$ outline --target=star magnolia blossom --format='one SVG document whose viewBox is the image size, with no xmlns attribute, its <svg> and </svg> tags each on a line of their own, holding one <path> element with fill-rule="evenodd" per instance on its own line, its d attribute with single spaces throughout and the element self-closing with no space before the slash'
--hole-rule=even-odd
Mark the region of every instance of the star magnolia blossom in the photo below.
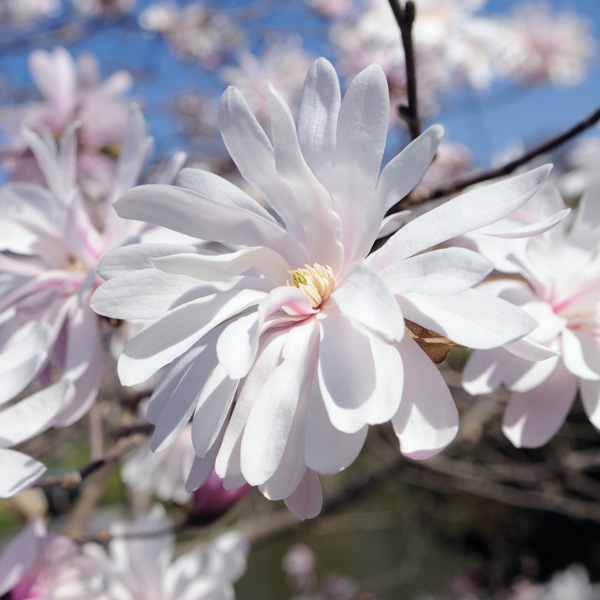
<svg viewBox="0 0 600 600">
<path fill-rule="evenodd" d="M 75 128 L 71 127 L 65 133 L 58 149 L 52 137 L 41 138 L 29 130 L 25 133 L 48 183 L 48 188 L 26 183 L 11 183 L 0 189 L 0 370 L 2 377 L 0 400 L 2 418 L 0 424 L 0 497 L 13 496 L 42 474 L 45 466 L 24 454 L 7 449 L 53 426 L 68 426 L 86 413 L 97 394 L 104 369 L 104 358 L 101 321 L 89 307 L 89 298 L 100 282 L 95 270 L 100 257 L 108 248 L 138 239 L 145 228 L 140 224 L 122 220 L 113 212 L 109 196 L 104 204 L 94 205 L 101 228 L 94 224 L 90 206 L 79 193 L 75 184 L 76 160 Z M 135 184 L 143 166 L 149 143 L 141 113 L 133 108 L 126 130 L 112 199 Z M 9 406 L 11 401 L 33 383 L 33 392 Z"/>
<path fill-rule="evenodd" d="M 128 343 L 118 362 L 122 384 L 134 386 L 171 362 L 149 401 L 148 419 L 156 425 L 152 447 L 158 451 L 173 442 L 193 415 L 192 438 L 197 456 L 186 485 L 192 490 L 206 481 L 214 466 L 227 487 L 256 484 L 269 499 L 282 499 L 303 518 L 316 515 L 322 505 L 317 473 L 336 473 L 352 463 L 364 443 L 368 426 L 392 420 L 403 454 L 421 459 L 439 452 L 455 437 L 458 421 L 456 408 L 439 371 L 405 330 L 404 316 L 459 343 L 478 348 L 494 348 L 529 332 L 536 324 L 528 315 L 503 300 L 469 289 L 490 272 L 492 263 L 471 251 L 457 248 L 421 253 L 431 246 L 504 217 L 528 200 L 549 171 L 544 167 L 457 198 L 405 225 L 380 250 L 366 257 L 383 226 L 384 213 L 417 184 L 435 154 L 443 128 L 432 127 L 379 171 L 386 141 L 389 108 L 388 91 L 384 72 L 375 64 L 356 76 L 342 102 L 337 76 L 331 64 L 321 58 L 311 65 L 304 87 L 297 130 L 287 105 L 271 86 L 267 86 L 271 115 L 272 143 L 261 128 L 238 90 L 230 87 L 220 100 L 219 121 L 224 142 L 243 177 L 263 194 L 268 209 L 230 183 L 211 173 L 188 169 L 179 174 L 179 187 L 143 186 L 126 193 L 114 204 L 120 216 L 157 223 L 189 235 L 222 243 L 222 250 L 211 254 L 191 246 L 132 245 L 107 254 L 100 269 L 107 280 L 92 298 L 94 310 L 108 316 L 154 320 Z"/>
<path fill-rule="evenodd" d="M 525 247 L 520 243 L 506 244 L 503 264 L 512 265 L 510 272 L 519 274 L 524 280 L 499 280 L 483 284 L 482 288 L 519 306 L 533 316 L 540 325 L 523 340 L 537 346 L 539 359 L 544 351 L 555 354 L 544 360 L 533 363 L 511 345 L 502 348 L 473 352 L 463 372 L 463 386 L 472 395 L 487 393 L 503 384 L 513 392 L 504 417 L 503 429 L 508 438 L 518 447 L 538 447 L 551 440 L 565 420 L 579 388 L 585 410 L 594 425 L 600 429 L 600 304 L 600 216 L 597 200 L 600 194 L 600 183 L 596 182 L 583 197 L 569 224 L 563 221 L 540 237 L 531 239 Z M 547 193 L 543 209 L 548 213 L 565 208 L 558 192 Z M 498 246 L 492 246 L 491 251 L 498 265 Z M 487 254 L 487 246 L 479 245 L 480 252 Z"/>
</svg>

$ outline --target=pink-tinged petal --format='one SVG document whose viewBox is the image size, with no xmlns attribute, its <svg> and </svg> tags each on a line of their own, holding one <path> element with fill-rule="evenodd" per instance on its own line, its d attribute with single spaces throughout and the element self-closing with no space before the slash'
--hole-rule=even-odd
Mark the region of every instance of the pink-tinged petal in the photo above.
<svg viewBox="0 0 600 600">
<path fill-rule="evenodd" d="M 55 47 L 52 52 L 38 49 L 31 53 L 28 60 L 29 69 L 33 79 L 41 94 L 51 102 L 56 113 L 56 117 L 60 122 L 69 117 L 74 109 L 77 73 L 75 64 L 72 57 L 67 50 L 61 47 Z"/>
<path fill-rule="evenodd" d="M 241 457 L 242 473 L 250 485 L 260 485 L 269 479 L 277 470 L 285 449 L 298 403 L 303 391 L 308 375 L 311 371 L 312 354 L 318 338 L 318 327 L 316 319 L 310 319 L 288 331 L 282 351 L 281 362 L 276 366 L 255 398 L 246 425 L 241 448 Z"/>
<path fill-rule="evenodd" d="M 330 420 L 318 387 L 318 383 L 315 380 L 309 404 L 306 438 L 305 461 L 308 467 L 321 474 L 334 474 L 348 467 L 357 457 L 364 444 L 368 430 L 367 424 L 355 433 L 350 434 L 341 432 L 331 424 Z"/>
<path fill-rule="evenodd" d="M 156 424 L 160 416 L 167 406 L 171 396 L 183 374 L 187 371 L 191 364 L 203 354 L 202 361 L 198 364 L 204 364 L 211 360 L 212 368 L 216 365 L 216 359 L 209 345 L 209 341 L 214 343 L 214 331 L 211 332 L 199 343 L 192 347 L 169 365 L 163 374 L 155 388 L 150 399 L 146 412 L 146 416 L 150 423 Z"/>
<path fill-rule="evenodd" d="M 177 178 L 177 185 L 200 193 L 205 196 L 219 201 L 219 203 L 235 208 L 235 207 L 250 211 L 265 219 L 274 223 L 276 222 L 270 213 L 258 202 L 238 187 L 222 177 L 209 172 L 198 169 L 186 168 L 181 171 Z"/>
<path fill-rule="evenodd" d="M 562 425 L 571 407 L 577 391 L 577 378 L 568 372 L 560 360 L 555 369 L 542 385 L 525 393 L 513 393 L 503 418 L 503 431 L 508 438 L 516 447 L 535 448 L 546 444 L 558 431 Z"/>
<path fill-rule="evenodd" d="M 0 405 L 12 399 L 28 385 L 38 373 L 48 358 L 48 346 L 51 342 L 51 329 L 46 323 L 40 323 L 30 328 L 28 332 L 13 343 L 4 346 L 3 351 L 0 355 L 0 375 L 2 382 L 0 389 Z"/>
<path fill-rule="evenodd" d="M 379 239 L 390 236 L 393 234 L 405 224 L 407 218 L 411 211 L 402 211 L 400 212 L 391 214 L 383 219 L 379 230 L 377 234 L 377 239 Z"/>
<path fill-rule="evenodd" d="M 600 382 L 596 381 L 580 380 L 579 385 L 583 405 L 589 419 L 596 429 L 600 429 Z"/>
<path fill-rule="evenodd" d="M 205 456 L 215 443 L 218 433 L 222 428 L 232 403 L 239 384 L 238 380 L 232 380 L 222 366 L 217 364 L 204 385 L 198 398 L 192 425 L 192 440 L 196 454 L 200 457 Z"/>
<path fill-rule="evenodd" d="M 211 375 L 217 366 L 216 358 L 213 347 L 207 347 L 206 352 L 194 352 L 197 356 L 178 377 L 168 399 L 158 417 L 156 418 L 157 406 L 156 401 L 152 412 L 152 421 L 156 424 L 151 446 L 152 451 L 162 451 L 171 445 L 178 437 L 188 423 L 197 405 L 198 399 L 205 393 L 203 387 L 207 385 Z M 172 389 L 169 384 L 164 385 Z"/>
<path fill-rule="evenodd" d="M 474 233 L 492 236 L 507 239 L 513 239 L 526 238 L 543 233 L 553 228 L 571 212 L 571 209 L 564 209 L 545 219 L 526 225 L 517 224 L 513 227 L 507 227 L 506 224 L 493 224 L 478 230 Z"/>
<path fill-rule="evenodd" d="M 515 211 L 533 196 L 548 174 L 551 167 L 547 165 L 494 184 L 484 186 L 457 197 L 425 213 L 403 227 L 373 256 L 371 264 L 374 268 L 379 269 L 394 261 L 412 256 L 430 247 L 495 222 Z"/>
<path fill-rule="evenodd" d="M 251 269 L 256 269 L 266 277 L 274 286 L 283 285 L 289 276 L 290 266 L 280 254 L 267 247 L 253 247 L 251 248 L 244 248 L 231 253 L 208 256 L 195 253 L 179 254 L 152 259 L 152 264 L 158 269 L 164 272 L 187 276 L 206 281 L 222 280 L 239 275 Z"/>
<path fill-rule="evenodd" d="M 510 366 L 506 366 L 504 381 L 505 386 L 513 392 L 527 392 L 541 385 L 545 382 L 555 369 L 561 357 L 555 356 L 548 359 L 537 362 L 524 361 L 513 357 L 510 359 Z"/>
<path fill-rule="evenodd" d="M 395 343 L 402 339 L 405 329 L 404 320 L 398 304 L 389 288 L 379 275 L 379 274 L 363 263 L 352 263 L 346 268 L 344 282 L 331 296 L 343 314 L 354 319 L 373 330 L 381 334 L 387 341 Z"/>
<path fill-rule="evenodd" d="M 0 595 L 6 594 L 16 586 L 33 564 L 37 558 L 40 547 L 40 541 L 45 537 L 46 533 L 45 526 L 41 517 L 36 516 L 32 522 L 20 533 L 6 545 L 0 557 Z"/>
<path fill-rule="evenodd" d="M 396 347 L 387 343 L 351 319 L 341 314 L 331 314 L 320 320 L 321 332 L 321 340 L 317 373 L 319 386 L 332 425 L 344 433 L 355 433 L 368 424 L 376 424 L 388 421 L 396 411 L 400 400 L 403 377 L 402 361 Z"/>
<path fill-rule="evenodd" d="M 250 290 L 224 292 L 187 303 L 174 309 L 138 333 L 125 347 L 118 363 L 119 376 L 123 385 L 134 385 L 146 380 L 159 369 L 187 350 L 204 335 L 218 324 L 260 301 L 264 293 Z"/>
<path fill-rule="evenodd" d="M 323 498 L 318 476 L 314 471 L 307 469 L 302 481 L 294 493 L 285 499 L 285 503 L 288 508 L 301 519 L 315 518 L 321 511 L 323 503 Z"/>
<path fill-rule="evenodd" d="M 492 271 L 493 265 L 488 259 L 472 251 L 461 248 L 448 248 L 428 252 L 393 263 L 379 270 L 379 274 L 393 294 L 398 295 L 413 292 L 432 296 L 457 294 L 471 288 L 478 283 Z"/>
<path fill-rule="evenodd" d="M 527 313 L 503 300 L 476 290 L 471 289 L 451 296 L 429 296 L 411 293 L 397 298 L 401 309 L 406 318 L 447 337 L 457 343 L 475 349 L 487 349 L 503 345 L 525 335 L 534 329 L 537 324 Z"/>
<path fill-rule="evenodd" d="M 291 264 L 304 264 L 307 260 L 307 255 L 296 242 L 294 237 L 279 225 L 259 216 L 255 213 L 245 209 L 219 204 L 218 199 L 212 199 L 193 191 L 182 188 L 155 184 L 136 187 L 123 195 L 113 205 L 121 218 L 140 220 L 165 227 L 197 238 L 248 246 L 267 246 L 278 252 Z"/>
<path fill-rule="evenodd" d="M 41 390 L 23 399 L 2 411 L 0 422 L 0 447 L 4 448 L 18 444 L 29 439 L 45 430 L 53 424 L 53 419 L 60 411 L 66 397 L 72 392 L 73 384 L 65 380 L 61 380 L 55 384 Z"/>
<path fill-rule="evenodd" d="M 341 96 L 338 78 L 334 68 L 328 60 L 319 57 L 311 66 L 307 74 L 303 90 L 298 119 L 298 141 L 303 155 L 309 167 L 324 185 L 328 186 L 331 182 L 332 158 L 335 150 L 337 122 L 341 101 Z"/>
<path fill-rule="evenodd" d="M 433 125 L 409 144 L 384 167 L 377 185 L 377 202 L 381 207 L 384 214 L 395 204 L 404 198 L 419 183 L 434 157 L 444 133 L 444 128 L 440 125 Z"/>
<path fill-rule="evenodd" d="M 583 379 L 596 381 L 600 380 L 600 347 L 598 343 L 597 338 L 584 330 L 574 330 L 567 328 L 562 331 L 561 342 L 561 346 L 564 363 L 567 369 L 574 375 Z"/>
<path fill-rule="evenodd" d="M 220 363 L 224 366 L 232 379 L 241 379 L 248 373 L 254 362 L 258 348 L 259 337 L 266 319 L 283 308 L 288 314 L 308 316 L 317 312 L 313 308 L 307 295 L 299 289 L 292 286 L 283 286 L 274 289 L 260 304 L 257 313 L 243 316 L 234 321 L 225 328 L 217 344 L 217 351 Z"/>
<path fill-rule="evenodd" d="M 583 194 L 578 206 L 573 223 L 568 235 L 568 241 L 570 245 L 585 248 L 593 249 L 597 248 L 600 235 L 600 211 L 597 200 L 600 195 L 600 179 L 596 177 L 587 188 Z"/>
<path fill-rule="evenodd" d="M 55 419 L 54 425 L 58 427 L 62 427 L 71 425 L 80 419 L 89 409 L 95 400 L 97 396 L 101 381 L 105 371 L 104 358 L 104 352 L 101 344 L 97 344 L 89 365 L 87 369 L 74 382 L 74 393 L 65 399 L 65 405 L 63 409 Z"/>
<path fill-rule="evenodd" d="M 504 376 L 507 359 L 506 353 L 500 348 L 496 348 L 488 350 L 476 350 L 471 353 L 463 370 L 462 377 L 462 386 L 470 395 L 474 396 L 486 394 L 490 393 L 502 385 L 504 380 Z"/>
<path fill-rule="evenodd" d="M 245 480 L 242 475 L 241 469 L 240 454 L 243 432 L 255 399 L 258 395 L 281 358 L 282 351 L 285 340 L 285 332 L 279 331 L 260 341 L 261 346 L 255 362 L 246 379 L 236 400 L 235 406 L 225 432 L 224 438 L 216 460 L 215 469 L 217 474 L 226 481 L 231 480 L 231 487 L 240 487 L 233 484 L 241 478 L 243 484 Z"/>
<path fill-rule="evenodd" d="M 130 320 L 150 320 L 158 318 L 172 307 L 180 297 L 197 289 L 197 296 L 203 296 L 217 292 L 210 284 L 198 285 L 198 281 L 188 277 L 169 274 L 153 269 L 142 269 L 107 281 L 96 290 L 90 300 L 90 305 L 96 313 L 117 319 Z"/>
<path fill-rule="evenodd" d="M 393 427 L 399 439 L 401 453 L 415 459 L 425 459 L 437 454 L 454 439 L 458 430 L 458 412 L 449 390 L 438 369 L 416 343 L 408 335 L 399 344 L 405 372 L 404 386 L 400 408 L 392 420 Z"/>
<path fill-rule="evenodd" d="M 89 304 L 85 303 L 70 312 L 67 324 L 67 343 L 64 376 L 72 380 L 77 380 L 89 366 L 97 346 L 101 344 L 99 319 L 96 313 L 90 308 Z"/>
<path fill-rule="evenodd" d="M 303 244 L 304 236 L 297 204 L 293 201 L 292 192 L 277 174 L 272 144 L 252 113 L 239 90 L 229 86 L 221 98 L 218 117 L 221 134 L 228 151 L 244 179 L 264 194 L 268 203 L 280 217 L 292 239 Z M 273 244 L 253 244 L 257 245 L 269 245 L 273 248 Z"/>
<path fill-rule="evenodd" d="M 306 242 L 310 263 L 317 263 L 330 266 L 335 274 L 341 269 L 344 251 L 341 242 L 342 231 L 340 217 L 332 210 L 330 193 L 317 178 L 307 165 L 301 152 L 292 115 L 286 103 L 276 91 L 267 82 L 266 91 L 269 104 L 275 163 L 278 176 L 286 183 L 297 206 Z"/>
<path fill-rule="evenodd" d="M 14 496 L 30 486 L 33 483 L 46 471 L 46 467 L 38 461 L 23 453 L 8 449 L 0 449 L 0 498 L 8 498 Z"/>
<path fill-rule="evenodd" d="M 197 251 L 197 247 L 175 244 L 151 243 L 143 243 L 139 244 L 133 244 L 116 248 L 107 253 L 100 262 L 97 269 L 98 274 L 105 280 L 109 280 L 120 275 L 125 275 L 140 270 L 153 269 L 153 265 L 151 259 L 170 255 Z"/>
<path fill-rule="evenodd" d="M 345 261 L 350 262 L 362 259 L 368 252 L 378 232 L 384 211 L 365 210 L 365 206 L 375 201 L 375 190 L 379 176 L 381 161 L 385 147 L 389 116 L 389 95 L 387 83 L 384 73 L 379 65 L 371 65 L 361 72 L 351 83 L 342 101 L 339 113 L 336 135 L 336 146 L 333 160 L 334 184 L 333 207 L 342 220 L 343 235 L 342 239 L 346 254 Z"/>
</svg>

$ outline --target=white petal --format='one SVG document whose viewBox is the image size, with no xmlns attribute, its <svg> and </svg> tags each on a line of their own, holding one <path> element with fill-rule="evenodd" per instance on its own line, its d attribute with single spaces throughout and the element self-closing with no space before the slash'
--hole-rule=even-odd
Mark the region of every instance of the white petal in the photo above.
<svg viewBox="0 0 600 600">
<path fill-rule="evenodd" d="M 500 347 L 488 350 L 476 350 L 471 353 L 463 370 L 462 377 L 462 386 L 470 395 L 475 396 L 490 393 L 502 385 L 504 377 L 507 356 Z"/>
<path fill-rule="evenodd" d="M 219 204 L 217 199 L 212 199 L 187 189 L 156 184 L 140 186 L 128 191 L 115 202 L 113 206 L 122 218 L 141 220 L 168 228 L 198 238 L 240 245 L 270 247 L 286 258 L 290 264 L 303 264 L 308 261 L 306 254 L 297 244 L 294 237 L 277 224 L 261 217 L 255 213 L 244 209 Z"/>
<path fill-rule="evenodd" d="M 294 493 L 285 499 L 285 503 L 288 508 L 301 519 L 314 518 L 321 512 L 323 501 L 322 493 L 318 477 L 314 471 L 307 469 L 303 480 Z"/>
<path fill-rule="evenodd" d="M 555 369 L 557 364 L 560 359 L 557 355 L 548 359 L 532 363 L 528 361 L 519 360 L 515 358 L 509 359 L 512 368 L 506 368 L 504 382 L 507 388 L 514 392 L 527 392 L 541 385 L 551 374 Z"/>
<path fill-rule="evenodd" d="M 308 467 L 321 474 L 334 474 L 348 467 L 357 457 L 364 444 L 368 430 L 367 424 L 355 433 L 350 434 L 341 432 L 332 425 L 319 390 L 317 382 L 315 382 L 311 396 L 308 417 L 306 440 L 305 460 Z"/>
<path fill-rule="evenodd" d="M 98 317 L 86 302 L 70 312 L 67 324 L 67 342 L 64 376 L 72 380 L 78 379 L 89 366 L 97 346 L 101 344 L 99 321 Z"/>
<path fill-rule="evenodd" d="M 400 212 L 389 215 L 383 219 L 376 238 L 379 239 L 390 236 L 405 224 L 407 218 L 411 211 L 402 211 Z"/>
<path fill-rule="evenodd" d="M 404 198 L 419 183 L 434 157 L 444 132 L 444 128 L 440 125 L 431 126 L 417 138 L 410 143 L 384 167 L 377 185 L 377 202 L 383 209 L 383 213 L 387 212 L 392 206 Z"/>
<path fill-rule="evenodd" d="M 313 350 L 318 334 L 316 319 L 312 318 L 290 329 L 287 334 L 283 348 L 281 361 L 272 372 L 255 399 L 248 418 L 242 442 L 241 453 L 242 472 L 247 481 L 252 485 L 261 485 L 274 474 L 284 453 L 297 405 L 304 388 L 311 366 Z"/>
<path fill-rule="evenodd" d="M 547 165 L 494 184 L 483 186 L 453 199 L 425 213 L 399 230 L 372 258 L 372 266 L 378 269 L 395 260 L 406 258 L 445 241 L 495 222 L 513 212 L 525 203 L 537 190 L 549 172 L 551 166 Z"/>
<path fill-rule="evenodd" d="M 336 142 L 336 136 L 337 122 L 341 101 L 340 89 L 337 75 L 331 63 L 323 58 L 318 58 L 311 66 L 306 76 L 299 110 L 298 125 L 298 139 L 302 153 L 308 165 L 313 172 L 326 187 L 331 183 L 332 160 Z"/>
<path fill-rule="evenodd" d="M 60 411 L 64 401 L 72 390 L 73 384 L 65 379 L 60 381 L 23 399 L 2 411 L 0 421 L 0 447 L 6 447 L 13 446 L 29 439 L 51 426 L 54 418 Z"/>
<path fill-rule="evenodd" d="M 393 425 L 400 442 L 400 449 L 403 454 L 415 459 L 423 459 L 435 455 L 449 444 L 455 437 L 458 430 L 458 412 L 449 390 L 438 369 L 416 343 L 408 335 L 399 344 L 405 372 L 404 386 L 399 410 L 392 420 Z"/>
<path fill-rule="evenodd" d="M 579 384 L 582 401 L 585 410 L 588 417 L 596 429 L 600 429 L 600 382 L 596 381 L 580 380 Z"/>
<path fill-rule="evenodd" d="M 600 213 L 597 200 L 600 194 L 600 180 L 596 177 L 591 183 L 583 194 L 578 206 L 575 216 L 574 222 L 568 234 L 568 240 L 570 244 L 581 247 L 594 249 L 597 248 L 600 231 Z"/>
<path fill-rule="evenodd" d="M 331 423 L 338 429 L 346 433 L 355 433 L 368 424 L 375 424 L 385 422 L 396 412 L 402 387 L 402 364 L 396 348 L 372 334 L 351 319 L 343 315 L 331 314 L 320 320 L 321 332 L 321 342 L 319 350 L 318 373 L 319 386 Z"/>
<path fill-rule="evenodd" d="M 429 295 L 450 295 L 462 292 L 476 285 L 492 271 L 493 265 L 488 259 L 472 251 L 461 248 L 448 248 L 428 252 L 393 263 L 379 270 L 379 274 L 393 294 L 398 295 L 413 292 Z"/>
<path fill-rule="evenodd" d="M 574 375 L 583 379 L 596 381 L 600 380 L 600 346 L 598 345 L 597 338 L 584 331 L 574 330 L 567 328 L 562 331 L 561 343 L 563 358 L 566 368 Z"/>
<path fill-rule="evenodd" d="M 159 369 L 184 352 L 215 326 L 260 300 L 264 293 L 250 290 L 223 292 L 212 297 L 195 300 L 174 309 L 138 333 L 125 347 L 118 363 L 119 376 L 123 385 L 133 385 L 146 380 Z"/>
<path fill-rule="evenodd" d="M 28 487 L 38 479 L 45 472 L 46 468 L 43 464 L 23 453 L 8 449 L 0 449 L 0 498 L 8 498 L 14 496 Z"/>
<path fill-rule="evenodd" d="M 411 293 L 398 298 L 401 309 L 406 318 L 447 337 L 457 343 L 475 349 L 487 349 L 503 345 L 530 332 L 537 324 L 527 313 L 503 300 L 470 288 L 462 293 L 449 296 L 428 296 Z"/>
<path fill-rule="evenodd" d="M 475 233 L 484 235 L 488 235 L 500 238 L 511 239 L 516 239 L 534 236 L 545 232 L 551 229 L 558 223 L 564 219 L 571 211 L 570 209 L 565 209 L 545 219 L 526 225 L 519 224 L 514 227 L 508 227 L 505 225 L 495 224 L 479 229 Z"/>
<path fill-rule="evenodd" d="M 389 95 L 387 81 L 380 65 L 371 65 L 364 70 L 352 81 L 341 103 L 336 134 L 336 144 L 333 167 L 334 171 L 334 183 L 333 208 L 342 218 L 343 234 L 343 242 L 346 254 L 346 263 L 362 259 L 368 252 L 378 232 L 384 211 L 365 210 L 365 206 L 375 201 L 375 190 L 379 176 L 381 161 L 385 147 L 389 117 Z"/>
<path fill-rule="evenodd" d="M 513 393 L 503 418 L 503 431 L 508 438 L 516 447 L 535 448 L 546 444 L 558 431 L 564 422 L 575 397 L 577 389 L 577 379 L 565 369 L 564 365 L 559 361 L 556 368 L 543 384 L 525 393 Z"/>
<path fill-rule="evenodd" d="M 345 277 L 342 285 L 330 296 L 338 305 L 343 314 L 356 320 L 382 335 L 390 342 L 396 342 L 403 338 L 405 329 L 404 320 L 397 302 L 388 287 L 379 274 L 363 263 L 353 263 L 346 268 Z"/>
</svg>

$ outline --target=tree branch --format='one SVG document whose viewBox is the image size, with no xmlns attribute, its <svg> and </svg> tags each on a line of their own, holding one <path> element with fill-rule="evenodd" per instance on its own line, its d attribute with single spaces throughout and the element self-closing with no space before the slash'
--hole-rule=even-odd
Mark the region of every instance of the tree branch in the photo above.
<svg viewBox="0 0 600 600">
<path fill-rule="evenodd" d="M 511 161 L 500 167 L 484 171 L 476 175 L 464 178 L 438 188 L 423 196 L 407 197 L 401 200 L 391 209 L 390 213 L 405 209 L 409 205 L 419 204 L 455 193 L 475 184 L 508 175 L 538 156 L 551 151 L 593 126 L 600 121 L 600 105 L 592 114 L 564 132 L 536 146 L 517 159 Z"/>
<path fill-rule="evenodd" d="M 421 133 L 421 129 L 418 105 L 416 69 L 414 49 L 412 35 L 412 29 L 416 13 L 416 8 L 413 0 L 408 0 L 403 8 L 399 0 L 389 0 L 392 11 L 400 29 L 405 58 L 407 85 L 407 105 L 399 105 L 398 110 L 400 117 L 406 122 L 412 139 L 417 138 Z"/>
</svg>

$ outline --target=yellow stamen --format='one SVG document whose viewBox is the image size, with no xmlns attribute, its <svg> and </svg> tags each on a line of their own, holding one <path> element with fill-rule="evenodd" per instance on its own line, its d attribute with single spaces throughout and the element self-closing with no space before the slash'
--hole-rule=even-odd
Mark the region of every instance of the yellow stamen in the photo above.
<svg viewBox="0 0 600 600">
<path fill-rule="evenodd" d="M 334 290 L 335 284 L 332 268 L 315 263 L 312 267 L 307 264 L 302 268 L 295 271 L 290 271 L 291 279 L 286 282 L 286 285 L 296 287 L 301 290 L 309 297 L 313 308 L 317 308 L 327 299 Z"/>
</svg>

